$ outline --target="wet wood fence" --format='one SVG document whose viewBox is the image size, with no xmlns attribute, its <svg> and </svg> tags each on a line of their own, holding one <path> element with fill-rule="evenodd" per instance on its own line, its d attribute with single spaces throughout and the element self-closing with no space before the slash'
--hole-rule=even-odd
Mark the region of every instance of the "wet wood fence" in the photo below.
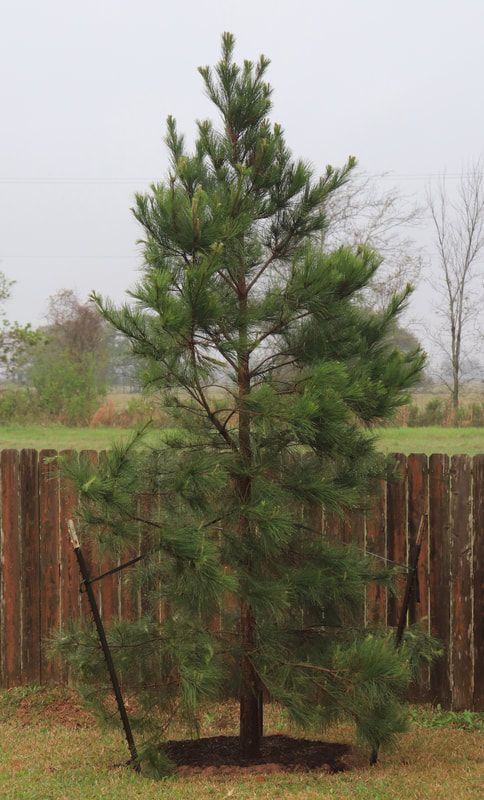
<svg viewBox="0 0 484 800">
<path fill-rule="evenodd" d="M 443 643 L 445 655 L 432 669 L 424 689 L 424 698 L 457 709 L 484 709 L 484 456 L 395 455 L 401 481 L 384 484 L 371 512 L 340 520 L 313 509 L 307 518 L 310 525 L 334 534 L 344 541 L 352 542 L 381 559 L 405 565 L 423 513 L 427 515 L 419 568 L 419 602 L 412 600 L 408 620 L 420 620 Z M 48 658 L 48 636 L 71 619 L 89 615 L 84 595 L 80 596 L 77 564 L 66 534 L 66 524 L 76 504 L 75 492 L 57 476 L 54 450 L 1 450 L 0 455 L 1 550 L 0 587 L 0 686 L 7 687 L 27 683 L 40 684 L 66 679 L 61 664 Z M 107 623 L 116 616 L 129 617 L 142 612 L 142 598 L 134 598 L 121 572 L 96 584 L 102 616 Z M 394 597 L 378 586 L 369 588 L 365 602 L 365 623 L 372 626 L 396 625 L 403 588 L 403 578 Z M 103 572 L 112 565 L 98 562 L 90 555 L 93 572 Z M 101 456 L 94 451 L 83 451 L 79 457 L 95 462 Z"/>
</svg>

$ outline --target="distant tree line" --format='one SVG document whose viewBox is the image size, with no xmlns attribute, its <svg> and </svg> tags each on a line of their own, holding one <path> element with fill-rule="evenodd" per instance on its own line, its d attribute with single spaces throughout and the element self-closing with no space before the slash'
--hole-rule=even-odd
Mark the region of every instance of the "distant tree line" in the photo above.
<svg viewBox="0 0 484 800">
<path fill-rule="evenodd" d="M 138 392 L 140 367 L 132 353 L 127 339 L 108 326 L 90 301 L 81 300 L 72 289 L 62 289 L 49 299 L 44 324 L 36 328 L 7 320 L 5 310 L 14 283 L 0 271 L 0 370 L 3 385 L 0 394 L 0 421 L 30 418 L 60 421 L 69 424 L 86 424 L 109 391 Z M 439 367 L 427 368 L 423 380 L 427 382 L 436 381 L 448 389 L 454 424 L 464 424 L 475 417 L 475 409 L 460 408 L 462 389 L 467 382 L 482 379 L 482 367 L 476 354 L 484 334 L 481 328 L 484 281 L 483 261 L 484 229 L 484 189 L 482 164 L 478 162 L 462 175 L 455 193 L 450 192 L 444 178 L 440 178 L 437 189 L 428 187 L 427 204 L 435 236 L 436 267 L 432 279 L 439 322 L 436 326 L 424 325 L 426 339 L 434 344 L 443 355 Z M 333 194 L 327 208 L 328 224 L 320 240 L 323 249 L 346 245 L 367 245 L 382 255 L 383 265 L 378 278 L 373 279 L 358 299 L 361 306 L 374 310 L 383 309 L 393 292 L 402 290 L 408 282 L 417 284 L 422 276 L 424 254 L 415 244 L 412 234 L 423 218 L 425 209 L 409 201 L 393 189 L 381 191 L 377 178 L 357 174 Z M 410 325 L 398 320 L 388 334 L 395 346 L 407 352 L 414 350 L 420 343 Z M 428 415 L 435 416 L 433 407 L 428 414 L 413 413 L 413 424 L 423 424 Z M 438 411 L 446 419 L 450 418 L 443 406 Z"/>
<path fill-rule="evenodd" d="M 111 330 L 91 303 L 83 301 L 71 290 L 63 289 L 49 299 L 45 323 L 35 330 L 29 325 L 23 326 L 3 320 L 0 356 L 3 367 L 3 390 L 0 395 L 0 419 L 4 421 L 30 418 L 62 422 L 68 424 L 84 424 L 88 422 L 109 390 L 118 387 L 123 391 L 132 391 L 138 388 L 137 368 L 133 366 L 126 341 Z M 0 281 L 0 301 L 8 299 L 11 283 L 2 275 Z"/>
</svg>

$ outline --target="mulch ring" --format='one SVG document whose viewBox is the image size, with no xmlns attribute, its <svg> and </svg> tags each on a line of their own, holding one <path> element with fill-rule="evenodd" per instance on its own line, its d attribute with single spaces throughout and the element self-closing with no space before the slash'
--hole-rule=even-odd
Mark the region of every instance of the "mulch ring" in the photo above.
<svg viewBox="0 0 484 800">
<path fill-rule="evenodd" d="M 315 771 L 331 773 L 344 771 L 351 768 L 351 746 L 344 744 L 294 738 L 284 735 L 272 735 L 263 737 L 260 757 L 253 759 L 242 758 L 240 752 L 240 739 L 236 736 L 218 736 L 191 740 L 171 741 L 164 743 L 163 748 L 169 758 L 177 767 L 177 774 L 188 776 L 199 774 L 205 776 L 286 772 L 300 772 Z"/>
</svg>

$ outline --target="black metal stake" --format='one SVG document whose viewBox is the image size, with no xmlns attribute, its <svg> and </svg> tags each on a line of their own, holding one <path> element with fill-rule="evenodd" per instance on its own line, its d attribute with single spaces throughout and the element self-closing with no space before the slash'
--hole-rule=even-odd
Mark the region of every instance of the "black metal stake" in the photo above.
<svg viewBox="0 0 484 800">
<path fill-rule="evenodd" d="M 417 536 L 410 555 L 407 578 L 400 615 L 397 626 L 395 637 L 395 645 L 397 649 L 401 644 L 405 627 L 407 614 L 414 587 L 418 585 L 416 580 L 417 576 L 418 564 L 421 549 L 423 528 L 426 515 L 422 515 L 419 526 Z"/>
<path fill-rule="evenodd" d="M 407 615 L 414 587 L 416 585 L 418 590 L 417 576 L 418 564 L 421 549 L 423 529 L 424 522 L 427 515 L 423 514 L 421 517 L 418 532 L 410 556 L 406 582 L 402 605 L 395 635 L 395 646 L 398 650 L 402 641 L 405 628 Z M 372 766 L 376 764 L 378 759 L 378 749 L 374 748 L 371 753 L 369 764 Z"/>
<path fill-rule="evenodd" d="M 94 592 L 92 588 L 88 565 L 85 561 L 75 529 L 73 521 L 69 520 L 68 525 L 69 536 L 75 553 L 91 609 L 94 621 L 105 659 L 118 709 L 123 726 L 131 758 L 130 761 L 135 771 L 140 772 L 140 763 L 130 724 L 116 671 L 102 621 Z"/>
</svg>

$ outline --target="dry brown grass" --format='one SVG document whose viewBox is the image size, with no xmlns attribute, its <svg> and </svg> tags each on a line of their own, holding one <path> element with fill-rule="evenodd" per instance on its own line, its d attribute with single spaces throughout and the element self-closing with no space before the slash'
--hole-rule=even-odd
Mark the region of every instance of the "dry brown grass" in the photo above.
<svg viewBox="0 0 484 800">
<path fill-rule="evenodd" d="M 47 696 L 43 691 L 33 703 L 23 703 L 24 712 L 20 714 L 7 703 L 4 710 L 0 743 L 0 797 L 4 800 L 93 800 L 100 798 L 131 800 L 223 800 L 227 798 L 267 800 L 290 797 L 314 800 L 353 798 L 368 800 L 467 800 L 481 798 L 484 775 L 482 734 L 451 728 L 425 728 L 415 725 L 400 739 L 397 751 L 383 755 L 376 769 L 366 766 L 367 754 L 355 748 L 352 770 L 334 775 L 312 773 L 257 775 L 250 777 L 172 777 L 161 782 L 136 776 L 128 769 L 114 766 L 126 758 L 125 744 L 119 734 L 92 727 L 86 720 L 76 728 L 76 717 L 66 714 L 65 700 L 57 692 Z M 233 731 L 236 720 L 235 708 L 215 707 L 202 719 L 203 735 Z M 276 732 L 288 731 L 279 709 L 268 709 L 267 727 Z M 337 726 L 327 732 L 324 738 L 338 741 L 353 742 L 351 730 L 345 726 Z M 59 702 L 62 710 L 58 719 L 51 709 Z M 30 708 L 29 718 L 25 716 L 25 706 Z"/>
</svg>

